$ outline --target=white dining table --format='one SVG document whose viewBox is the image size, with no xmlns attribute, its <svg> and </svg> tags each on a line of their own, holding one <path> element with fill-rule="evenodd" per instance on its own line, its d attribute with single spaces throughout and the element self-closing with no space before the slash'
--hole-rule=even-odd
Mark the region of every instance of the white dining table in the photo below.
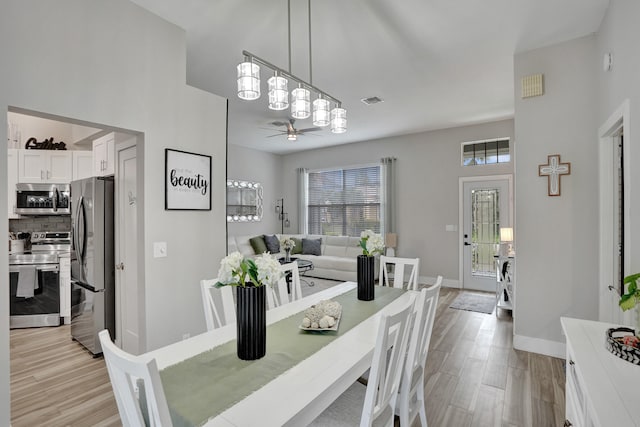
<svg viewBox="0 0 640 427">
<path fill-rule="evenodd" d="M 311 422 L 365 372 L 370 367 L 381 314 L 395 312 L 418 293 L 414 291 L 407 291 L 376 313 L 333 341 L 266 384 L 240 401 L 206 422 L 204 426 L 230 426 L 243 427 L 255 425 L 268 426 L 302 426 Z M 146 353 L 147 358 L 155 358 L 160 370 L 178 363 L 236 338 L 236 327 L 234 323 Z M 301 311 L 322 300 L 330 299 L 356 288 L 355 282 L 345 282 L 298 300 L 267 311 L 267 326 Z"/>
</svg>

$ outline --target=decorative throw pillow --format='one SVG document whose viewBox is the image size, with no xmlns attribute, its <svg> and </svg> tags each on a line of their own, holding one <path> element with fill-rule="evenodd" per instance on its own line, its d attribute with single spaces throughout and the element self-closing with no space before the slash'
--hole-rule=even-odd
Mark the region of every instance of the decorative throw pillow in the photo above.
<svg viewBox="0 0 640 427">
<path fill-rule="evenodd" d="M 291 251 L 291 254 L 301 254 L 302 252 L 302 240 L 298 238 L 292 237 L 291 239 L 293 240 L 295 244 Z"/>
<path fill-rule="evenodd" d="M 264 235 L 264 240 L 266 245 L 267 251 L 271 253 L 271 254 L 275 254 L 280 252 L 280 243 L 278 238 L 274 235 Z"/>
<path fill-rule="evenodd" d="M 261 235 L 262 236 L 257 236 L 250 239 L 249 241 L 256 255 L 257 254 L 261 254 L 265 252 L 267 252 L 267 247 L 265 243 L 264 237 Z"/>
<path fill-rule="evenodd" d="M 321 256 L 321 238 L 315 239 L 306 239 L 302 238 L 302 254 L 314 255 Z"/>
</svg>

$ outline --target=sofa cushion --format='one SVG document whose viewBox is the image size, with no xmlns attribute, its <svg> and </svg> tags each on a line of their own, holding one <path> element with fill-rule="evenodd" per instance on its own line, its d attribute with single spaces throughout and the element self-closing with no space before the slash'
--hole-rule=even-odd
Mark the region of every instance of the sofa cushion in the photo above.
<svg viewBox="0 0 640 427">
<path fill-rule="evenodd" d="M 271 254 L 275 254 L 280 252 L 280 243 L 278 237 L 274 235 L 264 235 L 264 240 L 266 245 L 267 251 L 271 253 Z"/>
<path fill-rule="evenodd" d="M 321 256 L 321 245 L 322 239 L 306 239 L 302 238 L 302 254 L 313 255 Z"/>
<path fill-rule="evenodd" d="M 256 255 L 257 254 L 261 254 L 268 251 L 263 235 L 259 235 L 261 236 L 256 236 L 250 239 L 249 241 Z"/>
<path fill-rule="evenodd" d="M 294 241 L 295 245 L 292 249 L 291 254 L 301 254 L 302 252 L 302 241 L 300 238 L 292 237 L 291 239 Z"/>
</svg>

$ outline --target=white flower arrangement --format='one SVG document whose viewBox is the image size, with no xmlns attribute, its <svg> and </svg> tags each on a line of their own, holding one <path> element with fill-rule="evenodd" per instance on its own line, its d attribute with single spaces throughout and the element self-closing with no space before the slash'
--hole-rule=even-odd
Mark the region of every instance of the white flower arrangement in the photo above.
<svg viewBox="0 0 640 427">
<path fill-rule="evenodd" d="M 289 238 L 282 238 L 280 242 L 284 250 L 291 250 L 295 246 L 295 242 L 293 239 Z"/>
<path fill-rule="evenodd" d="M 384 250 L 384 241 L 381 235 L 373 232 L 373 231 L 369 229 L 362 232 L 361 235 L 360 246 L 363 251 L 363 255 L 367 256 L 371 256 L 377 253 L 381 254 Z"/>
<path fill-rule="evenodd" d="M 283 275 L 279 261 L 272 255 L 268 253 L 264 253 L 253 260 L 245 257 L 237 251 L 230 254 L 221 261 L 216 286 L 219 287 L 228 285 L 233 286 L 253 286 L 257 287 L 265 285 L 274 286 Z"/>
</svg>

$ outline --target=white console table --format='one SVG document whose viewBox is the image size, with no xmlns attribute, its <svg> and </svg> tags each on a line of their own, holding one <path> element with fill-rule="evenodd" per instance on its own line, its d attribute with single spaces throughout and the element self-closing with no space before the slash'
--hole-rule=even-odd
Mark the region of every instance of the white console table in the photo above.
<svg viewBox="0 0 640 427">
<path fill-rule="evenodd" d="M 561 323 L 566 339 L 566 384 L 565 391 L 566 405 L 565 426 L 587 426 L 591 427 L 626 426 L 640 426 L 640 366 L 634 365 L 611 354 L 605 347 L 605 334 L 607 329 L 621 326 L 600 322 L 561 317 Z"/>
</svg>

